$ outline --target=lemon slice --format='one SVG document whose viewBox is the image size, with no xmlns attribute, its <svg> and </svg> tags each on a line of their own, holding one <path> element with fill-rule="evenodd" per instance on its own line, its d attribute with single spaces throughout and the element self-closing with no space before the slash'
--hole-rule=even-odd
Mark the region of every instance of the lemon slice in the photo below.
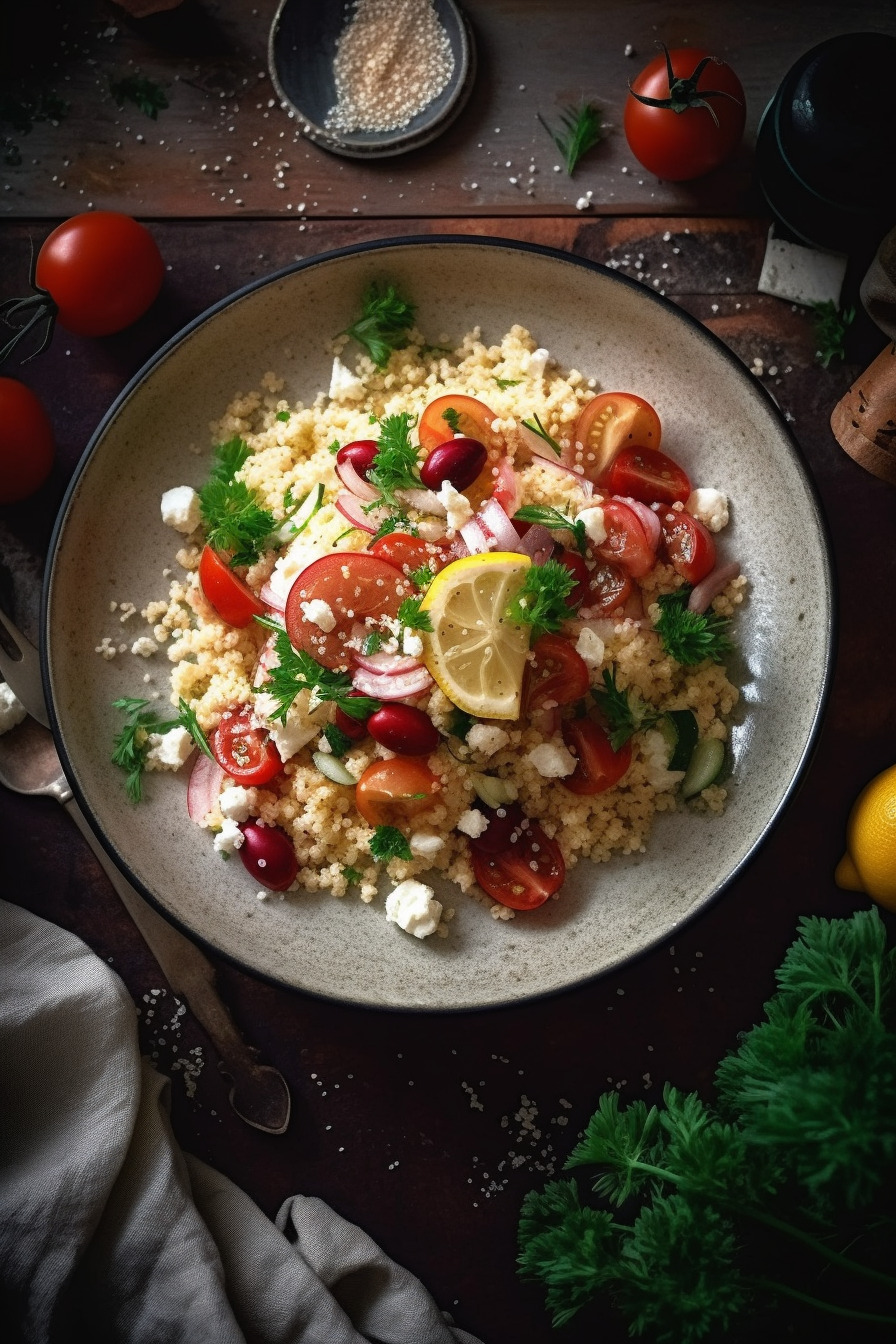
<svg viewBox="0 0 896 1344">
<path fill-rule="evenodd" d="M 479 718 L 515 719 L 519 716 L 523 675 L 529 644 L 529 629 L 510 621 L 505 614 L 508 604 L 522 585 L 532 561 L 525 555 L 503 551 L 468 556 L 453 562 L 436 575 L 420 606 L 430 614 L 433 630 L 424 634 L 424 663 L 442 691 L 460 709 Z"/>
</svg>

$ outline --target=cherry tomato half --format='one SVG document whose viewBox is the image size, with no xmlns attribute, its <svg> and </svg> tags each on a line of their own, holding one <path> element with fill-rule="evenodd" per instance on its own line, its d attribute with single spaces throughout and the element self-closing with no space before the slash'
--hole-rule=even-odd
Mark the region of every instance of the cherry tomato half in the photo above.
<svg viewBox="0 0 896 1344">
<path fill-rule="evenodd" d="M 164 274 L 164 263 L 152 234 L 142 225 L 128 215 L 106 211 L 89 211 L 65 221 L 50 233 L 39 251 L 35 271 L 36 286 L 48 292 L 58 309 L 58 320 L 64 328 L 81 335 L 94 337 L 115 333 L 135 322 L 150 306 L 160 290 Z"/>
<path fill-rule="evenodd" d="M 337 705 L 334 712 L 333 723 L 348 737 L 354 741 L 359 741 L 367 735 L 367 720 L 350 715 Z M 352 690 L 347 693 L 348 698 L 366 698 L 361 691 Z"/>
<path fill-rule="evenodd" d="M 488 449 L 501 447 L 501 438 L 492 431 L 494 413 L 482 402 L 469 396 L 457 394 L 440 396 L 428 405 L 421 416 L 418 426 L 418 437 L 421 447 L 428 453 L 444 444 L 457 433 L 480 442 Z M 445 419 L 445 412 L 449 412 L 449 420 Z M 451 411 L 455 411 L 457 419 L 451 415 Z"/>
<path fill-rule="evenodd" d="M 513 909 L 528 910 L 537 908 L 560 889 L 565 878 L 565 863 L 559 846 L 549 838 L 538 824 L 527 819 L 517 805 L 495 810 L 482 807 L 483 812 L 489 819 L 489 825 L 480 837 L 470 839 L 468 846 L 475 878 L 486 893 L 500 903 Z"/>
<path fill-rule="evenodd" d="M 607 532 L 606 540 L 595 548 L 597 555 L 619 566 L 634 578 L 641 578 L 654 567 L 656 556 L 648 541 L 644 527 L 637 515 L 629 506 L 619 500 L 612 499 L 603 503 L 604 519 Z"/>
<path fill-rule="evenodd" d="M 527 661 L 524 675 L 523 704 L 526 715 L 550 705 L 561 706 L 573 703 L 586 694 L 589 686 L 589 673 L 587 665 L 569 641 L 561 635 L 543 633 L 532 647 L 532 658 Z"/>
<path fill-rule="evenodd" d="M 575 462 L 591 480 L 598 481 L 621 448 L 633 444 L 652 449 L 659 448 L 661 437 L 661 424 L 656 411 L 646 400 L 634 394 L 623 392 L 601 393 L 585 405 L 576 422 L 573 439 L 577 446 Z"/>
<path fill-rule="evenodd" d="M 234 627 L 242 628 L 249 624 L 254 616 L 264 614 L 266 607 L 242 579 L 232 570 L 222 555 L 207 544 L 201 554 L 199 568 L 200 585 L 207 600 L 223 620 Z"/>
<path fill-rule="evenodd" d="M 429 567 L 435 574 L 451 559 L 446 545 L 436 542 L 427 542 L 422 538 L 399 532 L 393 532 L 380 537 L 368 547 L 369 553 L 387 562 L 407 575 L 421 567 Z"/>
<path fill-rule="evenodd" d="M 562 549 L 552 557 L 569 570 L 576 580 L 576 586 L 566 598 L 566 604 L 577 609 L 587 597 L 590 574 L 583 556 L 579 552 Z"/>
<path fill-rule="evenodd" d="M 404 599 L 415 595 L 413 585 L 396 566 L 367 552 L 337 552 L 314 561 L 300 573 L 289 592 L 285 610 L 285 626 L 294 649 L 306 652 L 323 666 L 335 670 L 347 669 L 351 661 L 351 651 L 344 646 L 354 627 L 368 617 L 397 617 L 399 606 Z M 304 608 L 315 598 L 325 602 L 335 621 L 332 630 L 326 631 L 308 617 Z"/>
<path fill-rule="evenodd" d="M 39 399 L 31 389 L 16 379 L 0 376 L 0 504 L 15 503 L 35 493 L 48 477 L 54 458 L 54 436 L 50 421 Z"/>
<path fill-rule="evenodd" d="M 729 158 L 739 144 L 745 123 L 745 99 L 743 87 L 731 67 L 704 50 L 686 47 L 659 54 L 633 79 L 624 110 L 624 132 L 635 158 L 650 172 L 665 181 L 691 180 L 708 172 Z M 653 99 L 675 101 L 679 106 L 652 106 L 639 101 L 638 95 Z"/>
<path fill-rule="evenodd" d="M 614 751 L 604 728 L 593 720 L 586 717 L 566 720 L 562 728 L 563 739 L 571 753 L 576 757 L 576 768 L 573 774 L 562 778 L 560 782 L 571 792 L 581 795 L 590 795 L 603 792 L 614 786 L 625 774 L 631 764 L 631 746 L 628 741 L 618 751 Z"/>
<path fill-rule="evenodd" d="M 630 497 L 649 505 L 657 502 L 669 504 L 679 501 L 685 503 L 691 492 L 691 483 L 686 473 L 674 460 L 659 450 L 646 450 L 634 444 L 620 450 L 604 477 L 605 487 L 613 494 Z"/>
<path fill-rule="evenodd" d="M 716 550 L 713 536 L 700 520 L 683 511 L 679 512 L 672 511 L 660 517 L 666 556 L 675 569 L 691 584 L 697 584 L 712 571 L 716 563 Z"/>
<path fill-rule="evenodd" d="M 596 616 L 605 616 L 625 605 L 633 590 L 633 581 L 628 573 L 618 565 L 608 562 L 600 562 L 590 575 L 588 594 L 584 605 Z"/>
<path fill-rule="evenodd" d="M 243 706 L 239 708 L 225 711 L 218 725 L 209 738 L 209 745 L 217 762 L 230 777 L 245 786 L 264 785 L 282 771 L 282 763 L 278 750 L 266 731 L 258 725 L 251 707 Z"/>
<path fill-rule="evenodd" d="M 391 759 L 376 761 L 365 770 L 357 784 L 355 796 L 357 808 L 364 820 L 373 826 L 398 826 L 431 806 L 434 794 L 441 788 L 439 780 L 420 758 L 396 756 Z"/>
<path fill-rule="evenodd" d="M 258 821 L 249 821 L 239 826 L 245 840 L 238 851 L 244 866 L 254 879 L 270 889 L 281 891 L 291 886 L 298 873 L 299 865 L 293 845 L 286 833 L 276 827 L 265 825 Z"/>
</svg>

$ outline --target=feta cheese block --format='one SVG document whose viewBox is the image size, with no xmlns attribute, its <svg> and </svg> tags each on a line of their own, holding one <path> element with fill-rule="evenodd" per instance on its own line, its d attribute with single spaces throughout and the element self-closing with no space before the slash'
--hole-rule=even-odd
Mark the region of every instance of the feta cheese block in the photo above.
<svg viewBox="0 0 896 1344">
<path fill-rule="evenodd" d="M 386 899 L 386 920 L 395 923 L 403 930 L 420 939 L 430 936 L 437 929 L 442 913 L 442 905 L 435 897 L 432 888 L 416 880 L 408 879 L 396 886 Z"/>
</svg>

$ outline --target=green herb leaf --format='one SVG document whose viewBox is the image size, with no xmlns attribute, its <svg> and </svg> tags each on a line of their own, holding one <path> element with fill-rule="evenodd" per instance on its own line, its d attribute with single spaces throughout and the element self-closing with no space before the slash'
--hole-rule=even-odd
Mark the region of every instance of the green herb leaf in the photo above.
<svg viewBox="0 0 896 1344">
<path fill-rule="evenodd" d="M 168 108 L 169 102 L 162 86 L 147 77 L 136 75 L 130 75 L 116 81 L 110 78 L 109 89 L 114 99 L 120 104 L 130 102 L 151 119 L 157 120 L 159 111 Z"/>
<path fill-rule="evenodd" d="M 523 420 L 524 425 L 549 445 L 558 457 L 562 457 L 563 448 L 548 432 L 536 413 L 533 420 Z"/>
<path fill-rule="evenodd" d="M 460 414 L 454 407 L 448 407 L 442 414 L 441 418 L 445 420 L 452 432 L 456 434 L 460 432 Z"/>
<path fill-rule="evenodd" d="M 539 524 L 552 530 L 567 530 L 572 532 L 578 550 L 584 556 L 587 551 L 587 537 L 584 523 L 573 519 L 558 509 L 547 506 L 529 505 L 521 508 L 513 515 L 516 519 L 533 524 Z"/>
<path fill-rule="evenodd" d="M 501 390 L 505 390 L 511 387 L 520 385 L 520 380 L 500 378 L 495 376 L 494 380 Z"/>
<path fill-rule="evenodd" d="M 361 317 L 342 333 L 354 338 L 366 349 L 376 367 L 380 369 L 385 367 L 393 350 L 406 346 L 409 332 L 413 325 L 416 307 L 400 295 L 394 285 L 373 281 L 363 297 Z"/>
<path fill-rule="evenodd" d="M 816 357 L 826 369 L 833 358 L 844 360 L 846 355 L 845 344 L 847 331 L 855 319 L 855 307 L 839 310 L 834 301 L 829 300 L 809 305 L 813 315 L 813 331 L 816 343 Z"/>
<path fill-rule="evenodd" d="M 538 113 L 539 120 L 554 142 L 563 157 L 564 165 L 568 175 L 572 176 L 582 156 L 603 138 L 602 111 L 593 103 L 586 103 L 583 99 L 578 108 L 571 106 L 566 107 L 560 116 L 561 127 L 555 131 Z"/>
<path fill-rule="evenodd" d="M 435 573 L 432 567 L 428 565 L 422 565 L 411 571 L 409 576 L 411 580 L 417 588 L 426 589 L 431 585 L 435 577 Z"/>
<path fill-rule="evenodd" d="M 377 826 L 369 843 L 370 850 L 375 859 L 381 862 L 387 862 L 393 858 L 411 860 L 412 854 L 407 840 L 400 830 L 391 826 Z"/>
<path fill-rule="evenodd" d="M 285 722 L 293 702 L 302 691 L 309 690 L 313 700 L 319 703 L 331 701 L 351 717 L 365 718 L 380 708 L 380 702 L 370 697 L 352 695 L 352 681 L 348 673 L 335 671 L 322 666 L 306 652 L 295 650 L 282 626 L 272 618 L 256 615 L 255 620 L 275 633 L 274 647 L 278 662 L 269 669 L 268 680 L 253 690 L 271 695 L 277 703 L 277 708 L 269 717 Z"/>
<path fill-rule="evenodd" d="M 672 593 L 661 595 L 657 599 L 661 612 L 654 628 L 660 636 L 666 653 L 682 665 L 694 665 L 707 659 L 720 664 L 733 647 L 726 633 L 728 620 L 711 611 L 702 614 L 688 610 L 687 603 L 692 588 L 686 584 Z"/>
<path fill-rule="evenodd" d="M 402 625 L 409 629 L 429 632 L 433 630 L 432 622 L 428 611 L 421 611 L 420 607 L 424 598 L 408 598 L 402 601 L 398 610 L 398 619 Z"/>
<path fill-rule="evenodd" d="M 330 746 L 332 755 L 338 758 L 342 758 L 353 745 L 353 740 L 334 723 L 329 723 L 324 726 L 322 734 Z"/>
<path fill-rule="evenodd" d="M 369 633 L 364 639 L 362 647 L 362 651 L 365 656 L 369 656 L 380 651 L 384 642 L 384 638 L 381 632 L 374 630 Z"/>
<path fill-rule="evenodd" d="M 253 564 L 272 539 L 277 526 L 272 514 L 259 505 L 255 492 L 234 478 L 251 453 L 243 439 L 236 438 L 218 446 L 209 479 L 199 492 L 200 511 L 209 545 L 228 557 L 232 566 Z"/>
<path fill-rule="evenodd" d="M 613 750 L 618 751 L 637 732 L 653 727 L 662 718 L 662 713 L 646 702 L 630 687 L 624 692 L 616 686 L 616 668 L 603 670 L 604 690 L 594 690 L 594 699 L 606 716 L 610 729 L 610 743 Z"/>
<path fill-rule="evenodd" d="M 454 709 L 451 715 L 449 727 L 450 734 L 457 737 L 462 740 L 465 740 L 468 733 L 477 721 L 475 718 L 466 712 L 459 709 Z"/>
<path fill-rule="evenodd" d="M 177 718 L 161 719 L 148 708 L 150 702 L 144 699 L 127 697 L 115 700 L 112 707 L 126 714 L 126 722 L 114 739 L 112 762 L 127 772 L 126 790 L 131 802 L 138 803 L 142 797 L 142 779 L 150 749 L 149 734 L 164 734 L 177 727 L 185 728 L 201 751 L 210 758 L 214 759 L 206 737 L 199 725 L 194 712 L 181 697 Z"/>
<path fill-rule="evenodd" d="M 382 503 L 403 517 L 404 509 L 394 495 L 397 489 L 421 489 L 417 451 L 410 442 L 410 430 L 416 422 L 416 417 L 406 412 L 401 412 L 381 419 L 377 454 L 367 476 L 368 482 L 381 492 L 382 500 L 373 502 L 372 508 Z"/>
<path fill-rule="evenodd" d="M 518 624 L 531 626 L 531 642 L 534 643 L 543 633 L 557 633 L 562 627 L 563 622 L 575 618 L 576 612 L 566 601 L 576 584 L 575 576 L 563 565 L 553 559 L 548 559 L 544 565 L 530 567 L 526 572 L 524 583 L 509 604 L 506 613 L 508 618 Z"/>
<path fill-rule="evenodd" d="M 336 455 L 340 450 L 341 446 L 338 439 L 331 442 L 328 446 L 328 450 L 331 454 Z"/>
<path fill-rule="evenodd" d="M 290 411 L 282 410 L 276 413 L 275 418 L 278 422 L 288 422 L 290 418 Z"/>
<path fill-rule="evenodd" d="M 412 535 L 418 535 L 416 527 L 412 524 L 406 515 L 397 512 L 392 513 L 381 522 L 376 531 L 370 538 L 370 544 L 383 536 L 399 531 Z M 378 507 L 380 501 L 376 501 L 372 507 Z"/>
<path fill-rule="evenodd" d="M 347 866 L 342 869 L 345 880 L 351 885 L 358 885 L 362 880 L 363 876 L 361 872 L 352 866 Z"/>
</svg>

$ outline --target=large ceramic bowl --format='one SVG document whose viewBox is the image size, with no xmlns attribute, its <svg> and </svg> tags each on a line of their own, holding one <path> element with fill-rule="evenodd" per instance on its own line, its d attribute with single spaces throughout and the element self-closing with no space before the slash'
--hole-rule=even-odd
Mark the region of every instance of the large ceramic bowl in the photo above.
<svg viewBox="0 0 896 1344">
<path fill-rule="evenodd" d="M 669 302 L 611 271 L 557 252 L 495 240 L 438 238 L 398 240 L 322 255 L 240 291 L 205 314 L 169 343 L 127 387 L 96 433 L 70 488 L 54 536 L 45 589 L 46 683 L 60 747 L 75 790 L 110 853 L 159 909 L 201 940 L 253 971 L 315 994 L 367 1005 L 443 1010 L 505 1004 L 586 982 L 662 941 L 719 895 L 753 855 L 791 796 L 815 739 L 831 669 L 832 585 L 824 529 L 813 489 L 782 417 L 751 375 L 713 336 Z M 177 537 L 160 521 L 159 496 L 168 486 L 205 481 L 211 426 L 237 392 L 254 390 L 269 369 L 284 377 L 288 398 L 308 401 L 330 382 L 329 339 L 352 321 L 363 289 L 375 278 L 389 278 L 418 303 L 418 325 L 435 340 L 480 326 L 487 343 L 520 322 L 561 362 L 594 376 L 605 389 L 633 389 L 659 409 L 665 442 L 697 481 L 725 490 L 733 502 L 723 553 L 740 560 L 751 584 L 749 600 L 737 618 L 738 658 L 732 670 L 743 694 L 732 736 L 733 782 L 725 815 L 662 815 L 645 854 L 572 869 L 560 899 L 508 922 L 495 922 L 485 906 L 453 890 L 446 898 L 458 910 L 447 937 L 417 941 L 386 921 L 382 903 L 307 893 L 261 903 L 240 862 L 224 864 L 186 816 L 184 777 L 155 773 L 143 804 L 131 806 L 108 755 L 119 721 L 112 700 L 141 693 L 142 660 L 122 655 L 107 661 L 94 652 L 111 627 L 110 601 L 130 601 L 139 609 L 165 593 Z"/>
</svg>

